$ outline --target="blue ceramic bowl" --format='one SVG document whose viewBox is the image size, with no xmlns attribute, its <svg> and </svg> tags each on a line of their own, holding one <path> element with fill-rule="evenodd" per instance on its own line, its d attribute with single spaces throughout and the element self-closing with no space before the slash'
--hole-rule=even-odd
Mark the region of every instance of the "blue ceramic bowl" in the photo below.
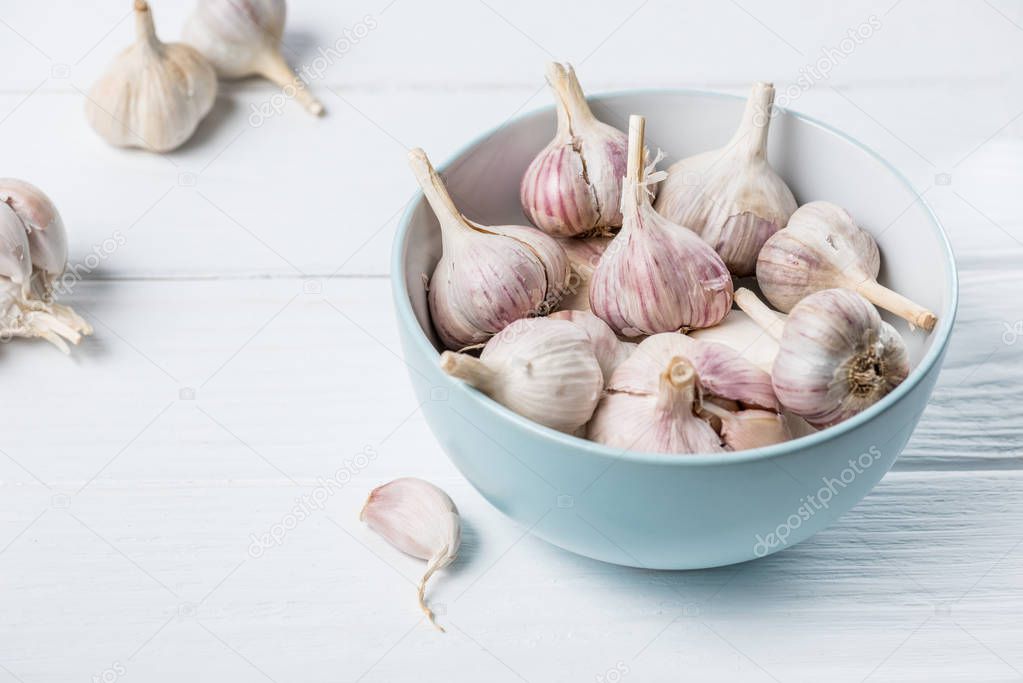
<svg viewBox="0 0 1023 683">
<path fill-rule="evenodd" d="M 885 315 L 906 337 L 914 368 L 908 378 L 881 402 L 842 424 L 780 445 L 728 455 L 671 455 L 623 452 L 548 429 L 523 418 L 438 370 L 439 344 L 430 324 L 422 274 L 431 274 L 440 254 L 439 228 L 422 195 L 409 206 L 396 232 L 391 273 L 399 330 L 413 384 L 431 428 L 450 458 L 477 490 L 497 508 L 541 538 L 572 552 L 617 564 L 648 568 L 685 569 L 725 565 L 764 556 L 808 538 L 856 504 L 883 477 L 907 442 L 935 386 L 955 317 L 958 289 L 952 250 L 934 215 L 897 170 L 855 140 L 819 122 L 784 111 L 772 123 L 769 158 L 801 202 L 824 198 L 845 207 L 876 237 L 882 252 L 881 282 L 937 312 L 940 322 L 931 334 L 911 330 L 901 321 Z M 555 113 L 549 108 L 522 116 L 479 139 L 441 168 L 455 201 L 469 217 L 484 224 L 527 224 L 518 203 L 519 180 L 532 157 L 554 136 Z M 630 113 L 646 115 L 648 144 L 671 155 L 660 165 L 726 143 L 741 116 L 743 99 L 694 91 L 639 91 L 590 98 L 597 117 L 624 130 Z"/>
</svg>

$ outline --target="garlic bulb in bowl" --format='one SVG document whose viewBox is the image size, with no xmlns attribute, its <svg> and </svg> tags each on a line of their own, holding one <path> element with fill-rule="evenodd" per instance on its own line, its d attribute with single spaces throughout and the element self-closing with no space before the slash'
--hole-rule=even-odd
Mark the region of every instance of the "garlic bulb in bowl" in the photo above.
<svg viewBox="0 0 1023 683">
<path fill-rule="evenodd" d="M 572 67 L 554 62 L 547 68 L 547 79 L 556 96 L 557 130 L 555 137 L 530 163 L 520 183 L 520 197 L 524 212 L 532 223 L 549 234 L 557 236 L 573 236 L 597 229 L 621 226 L 621 180 L 625 173 L 627 138 L 624 133 L 596 119 L 588 104 Z"/>
<path fill-rule="evenodd" d="M 547 319 L 558 320 L 566 320 L 579 326 L 585 330 L 591 339 L 594 353 L 601 367 L 605 380 L 609 380 L 615 369 L 630 356 L 637 346 L 634 342 L 622 342 L 602 320 L 588 311 L 568 310 L 562 310 L 549 315 Z"/>
<path fill-rule="evenodd" d="M 755 83 L 747 102 L 740 125 L 727 146 L 678 161 L 667 169 L 668 176 L 662 184 L 655 207 L 658 212 L 672 222 L 693 230 L 717 251 L 733 274 L 740 277 L 751 275 L 755 272 L 758 253 L 766 240 L 784 226 L 797 207 L 794 196 L 783 179 L 773 169 L 767 161 L 767 140 L 775 90 L 771 83 Z"/>
<path fill-rule="evenodd" d="M 559 305 L 561 309 L 570 310 L 590 310 L 589 293 L 591 279 L 603 253 L 611 242 L 611 238 L 599 235 L 586 237 L 557 238 L 558 243 L 562 246 L 568 258 L 571 272 L 565 294 Z"/>
</svg>

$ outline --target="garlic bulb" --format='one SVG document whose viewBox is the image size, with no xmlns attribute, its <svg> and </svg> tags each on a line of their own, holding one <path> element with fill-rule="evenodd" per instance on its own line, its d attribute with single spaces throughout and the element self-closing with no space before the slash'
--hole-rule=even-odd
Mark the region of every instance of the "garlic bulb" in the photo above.
<svg viewBox="0 0 1023 683">
<path fill-rule="evenodd" d="M 285 0 L 200 0 L 184 29 L 184 39 L 199 50 L 214 66 L 218 75 L 224 78 L 233 79 L 256 75 L 266 78 L 284 89 L 287 96 L 294 96 L 312 115 L 321 115 L 324 110 L 323 105 L 310 93 L 306 84 L 291 70 L 280 51 L 286 15 Z"/>
<path fill-rule="evenodd" d="M 736 302 L 753 319 L 779 341 L 779 351 L 772 370 L 773 386 L 780 401 L 789 410 L 816 427 L 826 427 L 852 417 L 875 403 L 901 383 L 909 373 L 909 361 L 905 344 L 895 329 L 881 319 L 873 305 L 857 293 L 847 289 L 827 289 L 807 296 L 794 307 L 784 322 L 750 291 L 741 288 L 736 294 Z"/>
<path fill-rule="evenodd" d="M 903 318 L 913 325 L 929 331 L 934 328 L 937 318 L 931 311 L 880 285 L 876 280 L 880 267 L 879 250 L 872 236 L 856 224 L 848 212 L 834 204 L 822 201 L 814 201 L 800 207 L 791 217 L 787 226 L 769 239 L 764 245 L 757 262 L 757 280 L 766 298 L 781 311 L 789 311 L 808 295 L 827 288 L 845 288 L 853 290 L 875 304 Z"/>
<path fill-rule="evenodd" d="M 751 275 L 755 272 L 757 256 L 766 239 L 784 226 L 797 207 L 792 192 L 767 161 L 767 139 L 775 90 L 771 83 L 756 83 L 747 101 L 742 120 L 731 140 L 725 147 L 684 159 L 672 165 L 660 190 L 655 207 L 658 212 L 670 221 L 693 230 L 717 251 L 733 274 L 740 277 Z"/>
<path fill-rule="evenodd" d="M 772 411 L 753 409 L 734 411 L 726 410 L 709 401 L 703 404 L 702 411 L 708 413 L 721 422 L 720 433 L 722 439 L 729 450 L 738 451 L 763 447 L 791 440 L 792 435 L 784 416 Z"/>
<path fill-rule="evenodd" d="M 741 310 L 732 310 L 718 325 L 689 332 L 688 336 L 699 341 L 719 343 L 730 348 L 744 358 L 769 374 L 778 351 L 778 343 Z"/>
<path fill-rule="evenodd" d="M 571 271 L 565 294 L 560 303 L 560 308 L 567 310 L 590 310 L 589 293 L 590 281 L 603 253 L 611 241 L 611 237 L 597 236 L 587 237 L 557 238 L 558 243 L 562 246 L 568 258 Z"/>
<path fill-rule="evenodd" d="M 450 564 L 456 557 L 460 544 L 460 518 L 455 504 L 445 492 L 431 483 L 415 478 L 401 478 L 378 487 L 371 492 L 360 514 L 360 520 L 398 549 L 414 557 L 429 561 L 418 587 L 419 606 L 433 625 L 443 632 L 443 628 L 436 623 L 433 613 L 425 603 L 425 586 L 430 577 L 438 570 Z"/>
<path fill-rule="evenodd" d="M 605 381 L 609 380 L 615 369 L 630 356 L 637 346 L 635 343 L 621 341 L 603 321 L 588 311 L 565 310 L 551 314 L 548 319 L 566 320 L 579 326 L 586 331 L 591 340 L 593 351 L 601 368 Z"/>
<path fill-rule="evenodd" d="M 622 222 L 621 203 L 621 180 L 625 173 L 627 138 L 622 132 L 596 119 L 588 105 L 580 85 L 571 66 L 552 62 L 547 69 L 547 79 L 556 96 L 557 130 L 555 137 L 531 162 L 521 182 L 520 197 L 524 212 L 532 223 L 549 234 L 557 236 L 574 236 L 593 230 L 620 226 Z"/>
<path fill-rule="evenodd" d="M 134 0 L 136 43 L 121 53 L 94 85 L 85 104 L 86 116 L 93 129 L 110 144 L 123 147 L 139 147 L 150 151 L 163 152 L 177 148 L 191 136 L 201 120 L 212 108 L 217 90 L 216 74 L 212 66 L 192 47 L 178 43 L 162 43 L 156 36 L 151 10 L 145 0 Z"/>
<path fill-rule="evenodd" d="M 649 385 L 645 391 L 620 391 L 611 387 L 599 404 L 587 428 L 587 438 L 611 447 L 644 452 L 682 454 L 724 452 L 719 436 L 711 426 L 696 414 L 701 404 L 697 372 L 692 363 L 682 357 L 674 357 L 665 365 L 666 369 L 652 376 L 657 386 Z"/>
<path fill-rule="evenodd" d="M 648 169 L 643 169 L 645 118 L 633 115 L 630 119 L 628 170 L 623 186 L 623 227 L 604 252 L 590 282 L 590 301 L 592 311 L 610 325 L 617 334 L 632 337 L 716 325 L 727 314 L 732 302 L 732 281 L 727 268 L 717 253 L 694 233 L 670 222 L 655 212 L 650 202 L 649 186 L 663 178 L 663 173 L 652 173 L 654 164 Z"/>
<path fill-rule="evenodd" d="M 571 434 L 590 419 L 604 386 L 603 374 L 594 352 L 590 336 L 582 327 L 568 321 L 536 318 L 519 320 L 509 325 L 487 343 L 478 359 L 469 355 L 445 351 L 440 358 L 443 371 L 466 382 L 516 413 L 548 427 Z"/>
<path fill-rule="evenodd" d="M 429 305 L 434 326 L 444 346 L 455 350 L 482 343 L 511 323 L 524 317 L 544 315 L 554 308 L 566 290 L 570 270 L 565 253 L 554 239 L 538 230 L 524 226 L 482 226 L 466 219 L 456 208 L 441 179 L 421 149 L 413 149 L 409 155 L 410 165 L 427 200 L 437 216 L 441 228 L 443 253 L 429 282 Z"/>
</svg>

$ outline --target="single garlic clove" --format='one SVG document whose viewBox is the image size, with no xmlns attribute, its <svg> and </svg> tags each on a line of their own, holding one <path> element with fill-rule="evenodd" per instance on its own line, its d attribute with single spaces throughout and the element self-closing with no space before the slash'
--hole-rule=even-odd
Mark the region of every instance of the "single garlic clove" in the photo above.
<svg viewBox="0 0 1023 683">
<path fill-rule="evenodd" d="M 545 315 L 555 307 L 566 290 L 570 272 L 567 256 L 554 239 L 540 231 L 526 226 L 483 226 L 466 219 L 455 206 L 440 177 L 420 148 L 409 153 L 410 165 L 428 202 L 438 218 L 442 239 L 442 255 L 429 282 L 429 305 L 434 326 L 444 346 L 455 350 L 483 343 L 514 321 L 530 316 Z"/>
<path fill-rule="evenodd" d="M 560 308 L 566 310 L 590 310 L 589 292 L 591 277 L 597 266 L 603 253 L 611 242 L 611 238 L 602 236 L 558 238 L 558 242 L 564 250 L 568 258 L 571 271 L 565 294 L 560 303 Z"/>
<path fill-rule="evenodd" d="M 771 376 L 726 346 L 717 343 L 700 341 L 679 333 L 663 333 L 646 338 L 628 358 L 617 367 L 607 385 L 610 391 L 651 394 L 655 391 L 658 372 L 674 357 L 684 357 L 693 364 L 699 376 L 701 389 L 705 397 L 736 401 L 747 407 L 754 407 L 776 411 L 781 409 L 772 384 Z"/>
<path fill-rule="evenodd" d="M 133 0 L 137 38 L 135 44 L 120 54 L 91 90 L 85 104 L 86 116 L 93 129 L 110 144 L 123 147 L 139 147 L 150 151 L 163 152 L 177 148 L 191 136 L 200 122 L 212 108 L 217 90 L 217 79 L 214 69 L 199 52 L 190 46 L 178 43 L 162 43 L 156 36 L 151 10 L 145 0 Z"/>
<path fill-rule="evenodd" d="M 881 319 L 873 305 L 857 293 L 847 289 L 828 289 L 807 296 L 793 308 L 780 332 L 777 328 L 777 316 L 749 291 L 740 289 L 735 300 L 754 320 L 770 322 L 769 331 L 778 338 L 779 352 L 773 366 L 772 376 L 775 392 L 786 409 L 798 415 L 815 427 L 822 428 L 836 424 L 861 412 L 881 399 L 902 382 L 909 373 L 909 360 L 905 344 L 895 329 Z"/>
<path fill-rule="evenodd" d="M 609 380 L 615 369 L 630 356 L 637 345 L 619 340 L 607 324 L 588 311 L 565 311 L 557 312 L 550 315 L 549 319 L 566 320 L 579 326 L 586 331 L 591 340 L 594 353 L 602 370 L 605 382 Z"/>
<path fill-rule="evenodd" d="M 664 173 L 653 173 L 653 163 L 649 169 L 643 169 L 645 119 L 633 115 L 630 119 L 628 173 L 622 190 L 623 227 L 604 252 L 590 282 L 590 301 L 592 311 L 610 325 L 617 334 L 630 337 L 675 331 L 684 328 L 700 328 L 714 326 L 727 314 L 732 302 L 732 281 L 727 268 L 717 253 L 694 233 L 670 222 L 657 213 L 651 205 L 648 186 L 659 181 Z"/>
<path fill-rule="evenodd" d="M 846 288 L 857 292 L 873 303 L 905 319 L 913 325 L 931 332 L 938 318 L 931 311 L 880 285 L 876 279 L 880 269 L 880 257 L 877 244 L 869 233 L 858 226 L 847 211 L 830 202 L 816 201 L 802 206 L 791 217 L 786 227 L 771 237 L 764 245 L 757 262 L 757 280 L 767 300 L 781 311 L 789 311 L 808 295 L 828 288 Z"/>
<path fill-rule="evenodd" d="M 726 147 L 681 160 L 669 167 L 667 178 L 662 185 L 654 208 L 669 221 L 693 230 L 717 251 L 733 274 L 740 277 L 751 275 L 755 272 L 758 253 L 767 239 L 784 226 L 797 207 L 792 191 L 767 162 L 767 139 L 775 91 L 771 83 L 755 83 L 748 99 L 740 125 Z"/>
<path fill-rule="evenodd" d="M 15 178 L 0 178 L 0 202 L 8 205 L 21 220 L 26 230 L 33 267 L 43 275 L 46 282 L 50 284 L 63 273 L 66 267 L 68 250 L 66 230 L 60 215 L 52 201 L 38 188 L 31 184 Z"/>
<path fill-rule="evenodd" d="M 717 434 L 711 426 L 695 414 L 700 405 L 700 390 L 696 368 L 683 357 L 674 357 L 648 384 L 657 383 L 654 392 L 621 392 L 610 390 L 601 400 L 588 426 L 587 438 L 611 447 L 640 452 L 682 454 L 715 453 L 724 451 Z"/>
<path fill-rule="evenodd" d="M 400 478 L 372 490 L 360 514 L 360 520 L 398 549 L 405 553 L 428 562 L 427 567 L 418 587 L 418 605 L 437 629 L 444 631 L 436 622 L 433 613 L 425 604 L 425 585 L 435 572 L 451 563 L 456 557 L 460 544 L 461 525 L 458 510 L 449 496 L 442 490 L 429 482 L 415 478 Z"/>
<path fill-rule="evenodd" d="M 688 336 L 699 341 L 718 343 L 730 348 L 744 358 L 769 374 L 778 351 L 777 342 L 763 329 L 741 310 L 732 310 L 717 326 L 690 331 Z"/>
<path fill-rule="evenodd" d="M 283 88 L 287 97 L 294 97 L 311 113 L 318 116 L 324 112 L 323 105 L 311 94 L 306 83 L 290 68 L 281 53 L 281 44 L 286 16 L 286 4 L 284 0 L 200 0 L 185 26 L 184 35 L 185 41 L 196 47 L 214 66 L 218 75 L 229 80 L 255 75 L 261 75 Z"/>
<path fill-rule="evenodd" d="M 467 354 L 444 352 L 441 357 L 441 368 L 445 372 L 464 381 L 513 411 L 542 425 L 571 434 L 590 419 L 604 386 L 603 373 L 595 355 L 590 335 L 580 326 L 571 322 L 546 318 L 521 319 L 507 326 L 487 343 L 479 359 Z"/>
<path fill-rule="evenodd" d="M 574 236 L 593 230 L 620 226 L 622 222 L 621 203 L 621 179 L 625 174 L 627 138 L 624 133 L 596 119 L 588 105 L 579 83 L 571 66 L 552 62 L 547 69 L 547 79 L 555 94 L 557 114 L 557 131 L 555 137 L 531 162 L 521 182 L 520 197 L 524 212 L 532 223 L 549 234 L 557 236 Z"/>
<path fill-rule="evenodd" d="M 792 436 L 785 417 L 776 412 L 757 409 L 751 409 L 734 411 L 723 409 L 710 402 L 704 402 L 702 409 L 721 422 L 720 432 L 721 437 L 728 449 L 732 451 L 739 451 L 769 446 L 791 440 Z"/>
</svg>

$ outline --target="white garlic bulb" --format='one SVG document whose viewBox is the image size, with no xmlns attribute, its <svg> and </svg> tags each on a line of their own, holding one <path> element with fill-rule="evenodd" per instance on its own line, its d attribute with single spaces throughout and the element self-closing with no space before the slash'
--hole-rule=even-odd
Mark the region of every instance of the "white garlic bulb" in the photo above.
<svg viewBox="0 0 1023 683">
<path fill-rule="evenodd" d="M 555 94 L 557 115 L 557 131 L 555 137 L 531 162 L 521 182 L 520 197 L 524 212 L 532 223 L 549 234 L 557 236 L 570 236 L 621 225 L 621 180 L 625 173 L 627 138 L 624 133 L 596 119 L 587 103 L 572 66 L 552 62 L 547 69 L 547 79 Z"/>
<path fill-rule="evenodd" d="M 667 179 L 662 184 L 655 207 L 658 212 L 672 222 L 693 230 L 715 249 L 733 274 L 740 277 L 751 275 L 755 272 L 757 256 L 765 241 L 784 226 L 797 207 L 795 198 L 783 179 L 773 169 L 767 161 L 767 139 L 775 90 L 771 83 L 755 83 L 748 99 L 740 125 L 727 146 L 679 161 L 669 167 Z"/>
<path fill-rule="evenodd" d="M 594 353 L 602 370 L 605 381 L 609 380 L 615 369 L 630 356 L 637 346 L 635 343 L 621 341 L 603 321 L 588 311 L 564 310 L 549 315 L 548 319 L 566 320 L 579 326 L 586 331 L 591 340 Z"/>
<path fill-rule="evenodd" d="M 93 129 L 110 144 L 123 147 L 137 147 L 156 152 L 170 151 L 180 146 L 192 135 L 199 123 L 212 108 L 217 90 L 216 74 L 212 66 L 192 47 L 178 43 L 162 43 L 156 36 L 151 10 L 145 0 L 134 0 L 136 43 L 121 53 L 92 88 L 85 104 L 86 116 Z"/>
<path fill-rule="evenodd" d="M 67 257 L 67 236 L 62 220 L 51 200 L 40 190 L 27 182 L 4 177 L 0 182 L 0 339 L 15 337 L 39 337 L 48 341 L 65 353 L 69 352 L 68 341 L 76 345 L 82 336 L 93 333 L 91 326 L 69 307 L 58 304 L 53 299 L 53 284 L 65 269 Z"/>
<path fill-rule="evenodd" d="M 673 357 L 662 371 L 651 378 L 656 384 L 654 389 L 652 382 L 647 382 L 647 390 L 618 390 L 612 386 L 601 400 L 587 428 L 587 438 L 614 448 L 643 452 L 681 454 L 724 452 L 720 438 L 710 424 L 697 415 L 701 402 L 697 372 L 692 363 L 682 357 Z"/>
<path fill-rule="evenodd" d="M 774 338 L 751 319 L 742 311 L 733 309 L 718 325 L 689 332 L 688 336 L 699 341 L 719 343 L 730 348 L 765 372 L 770 373 L 778 350 L 778 345 Z"/>
<path fill-rule="evenodd" d="M 429 283 L 429 305 L 434 326 L 445 347 L 456 350 L 482 343 L 514 321 L 530 316 L 545 315 L 555 307 L 566 289 L 570 271 L 567 258 L 563 250 L 553 238 L 534 228 L 523 226 L 482 226 L 466 219 L 456 208 L 441 179 L 421 149 L 414 149 L 409 154 L 410 165 L 427 200 L 437 216 L 441 231 L 443 252 Z"/>
<path fill-rule="evenodd" d="M 648 170 L 643 168 L 645 119 L 640 116 L 630 116 L 628 172 L 622 189 L 623 227 L 603 254 L 590 282 L 590 302 L 592 311 L 610 325 L 617 334 L 628 337 L 712 326 L 720 322 L 731 308 L 733 287 L 729 271 L 717 253 L 694 233 L 670 222 L 653 210 L 648 186 L 662 179 L 664 173 L 652 173 L 654 164 Z"/>
<path fill-rule="evenodd" d="M 773 365 L 772 374 L 774 390 L 784 407 L 818 428 L 836 424 L 863 411 L 886 395 L 903 381 L 909 373 L 909 358 L 904 342 L 893 327 L 881 319 L 873 305 L 857 293 L 847 289 L 826 289 L 803 298 L 792 310 L 784 322 L 750 291 L 741 288 L 736 294 L 736 302 L 747 314 L 779 341 L 779 351 Z"/>
<path fill-rule="evenodd" d="M 590 419 L 604 386 L 603 374 L 594 352 L 590 335 L 578 325 L 564 320 L 534 318 L 519 320 L 507 326 L 487 343 L 478 359 L 470 355 L 445 351 L 441 357 L 441 368 L 445 372 L 464 381 L 513 411 L 542 425 L 568 433 L 574 433 Z"/>
<path fill-rule="evenodd" d="M 255 75 L 263 76 L 283 88 L 289 97 L 294 96 L 312 115 L 321 115 L 324 110 L 323 105 L 309 92 L 308 87 L 289 67 L 280 51 L 286 16 L 285 0 L 200 0 L 184 29 L 184 38 L 210 60 L 219 76 L 234 79 Z"/>
<path fill-rule="evenodd" d="M 805 297 L 820 290 L 832 288 L 845 288 L 853 290 L 875 304 L 905 319 L 914 326 L 930 331 L 934 328 L 937 318 L 932 312 L 878 283 L 876 279 L 880 269 L 880 254 L 876 243 L 871 235 L 857 225 L 847 211 L 830 202 L 814 201 L 800 207 L 790 218 L 787 226 L 767 240 L 759 255 L 756 272 L 758 282 L 767 300 L 781 311 L 789 311 Z"/>
<path fill-rule="evenodd" d="M 599 236 L 587 237 L 557 238 L 558 243 L 562 246 L 568 258 L 571 271 L 565 294 L 560 303 L 560 308 L 567 310 L 590 310 L 589 293 L 590 281 L 603 253 L 611 242 L 611 237 Z"/>
<path fill-rule="evenodd" d="M 375 488 L 369 495 L 360 514 L 360 519 L 399 550 L 414 557 L 429 561 L 418 587 L 418 605 L 438 630 L 445 631 L 436 623 L 433 612 L 425 605 L 425 585 L 435 572 L 451 563 L 456 557 L 460 545 L 461 527 L 459 513 L 451 498 L 442 490 L 429 482 L 415 478 L 401 478 Z"/>
</svg>

